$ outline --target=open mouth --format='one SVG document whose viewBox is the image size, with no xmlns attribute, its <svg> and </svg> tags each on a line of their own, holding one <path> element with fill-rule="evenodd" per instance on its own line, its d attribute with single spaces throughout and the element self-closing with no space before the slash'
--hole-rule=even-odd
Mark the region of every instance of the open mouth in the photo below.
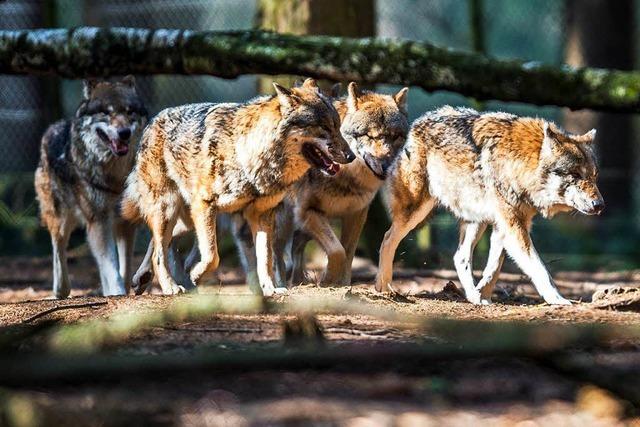
<svg viewBox="0 0 640 427">
<path fill-rule="evenodd" d="M 340 165 L 332 160 L 329 156 L 313 144 L 309 143 L 304 143 L 302 147 L 302 153 L 309 163 L 316 168 L 321 170 L 324 173 L 330 176 L 337 174 L 340 169 Z"/>
<path fill-rule="evenodd" d="M 367 166 L 378 179 L 382 180 L 386 180 L 386 172 L 380 164 L 380 162 L 371 155 L 369 153 L 365 153 L 363 157 L 364 161 Z"/>
<path fill-rule="evenodd" d="M 100 127 L 96 128 L 96 132 L 100 139 L 107 144 L 114 155 L 119 156 L 123 156 L 127 154 L 129 150 L 128 144 L 122 141 L 118 138 L 110 138 Z"/>
</svg>

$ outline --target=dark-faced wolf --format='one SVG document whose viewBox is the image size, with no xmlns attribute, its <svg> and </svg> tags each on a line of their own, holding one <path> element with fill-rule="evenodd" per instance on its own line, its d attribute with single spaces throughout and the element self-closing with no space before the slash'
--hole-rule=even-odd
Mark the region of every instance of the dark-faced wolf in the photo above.
<svg viewBox="0 0 640 427">
<path fill-rule="evenodd" d="M 263 295 L 277 293 L 273 273 L 274 209 L 282 200 L 291 186 L 312 167 L 330 175 L 337 173 L 341 164 L 349 163 L 355 156 L 341 135 L 339 117 L 329 98 L 322 94 L 313 79 L 307 79 L 301 87 L 287 89 L 275 83 L 276 96 L 258 98 L 245 104 L 196 104 L 167 109 L 158 114 L 144 132 L 135 167 L 128 180 L 123 203 L 123 215 L 130 220 L 144 219 L 152 230 L 153 269 L 164 294 L 180 293 L 183 288 L 170 273 L 168 248 L 174 233 L 195 229 L 201 259 L 190 270 L 190 280 L 197 285 L 205 274 L 216 269 L 219 261 L 216 243 L 216 215 L 221 212 L 241 212 L 250 227 L 257 260 L 257 274 Z"/>
<path fill-rule="evenodd" d="M 135 147 L 147 119 L 147 113 L 143 103 L 136 90 L 133 77 L 128 76 L 121 81 L 113 83 L 107 82 L 85 81 L 83 98 L 74 118 L 57 122 L 49 127 L 42 138 L 40 162 L 35 174 L 35 187 L 40 207 L 42 221 L 50 232 L 53 250 L 53 293 L 58 298 L 66 298 L 71 291 L 67 267 L 66 251 L 70 234 L 79 225 L 85 226 L 89 245 L 98 265 L 103 295 L 122 295 L 126 293 L 131 272 L 131 255 L 135 228 L 131 224 L 121 219 L 118 213 L 119 200 L 127 177 L 133 166 L 135 155 Z"/>
<path fill-rule="evenodd" d="M 387 231 L 380 249 L 379 271 L 376 280 L 376 290 L 387 291 L 392 278 L 392 263 L 397 246 L 407 233 L 423 221 L 436 204 L 446 207 L 461 221 L 460 243 L 454 258 L 456 269 L 468 300 L 473 303 L 488 303 L 502 264 L 505 250 L 531 279 L 537 290 L 548 304 L 571 304 L 559 292 L 531 241 L 530 230 L 533 217 L 539 213 L 548 218 L 562 211 L 577 211 L 587 215 L 598 214 L 604 209 L 604 202 L 596 184 L 598 169 L 595 161 L 593 144 L 595 129 L 583 135 L 571 135 L 553 123 L 542 119 L 526 118 L 503 113 L 479 113 L 470 109 L 445 107 L 424 115 L 413 124 L 405 148 L 392 168 L 389 184 L 389 204 L 392 220 L 391 228 Z M 488 223 L 492 225 L 491 247 L 488 262 L 480 283 L 475 287 L 471 263 L 474 247 Z"/>
</svg>

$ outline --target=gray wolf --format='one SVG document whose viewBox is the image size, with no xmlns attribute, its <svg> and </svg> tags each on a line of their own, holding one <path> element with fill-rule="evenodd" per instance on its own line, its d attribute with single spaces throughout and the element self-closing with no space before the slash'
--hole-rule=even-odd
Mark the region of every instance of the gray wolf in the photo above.
<svg viewBox="0 0 640 427">
<path fill-rule="evenodd" d="M 573 210 L 589 215 L 598 214 L 604 209 L 604 201 L 596 183 L 598 172 L 594 152 L 595 129 L 579 136 L 570 134 L 553 123 L 542 119 L 521 117 L 503 113 L 479 113 L 471 109 L 446 107 L 424 115 L 413 124 L 405 147 L 392 167 L 388 181 L 388 202 L 392 223 L 382 242 L 376 285 L 377 291 L 387 291 L 392 278 L 392 263 L 397 246 L 407 233 L 423 221 L 438 203 L 449 210 L 461 221 L 460 244 L 453 259 L 467 298 L 471 303 L 488 303 L 502 264 L 505 250 L 531 279 L 537 290 L 546 302 L 552 304 L 571 304 L 559 292 L 533 245 L 530 235 L 532 219 L 538 214 L 547 217 Z M 474 247 L 487 224 L 492 225 L 491 246 L 488 263 L 480 283 L 475 287 L 471 263 Z"/>
<path fill-rule="evenodd" d="M 216 244 L 216 214 L 240 212 L 249 225 L 256 252 L 257 274 L 262 292 L 266 297 L 282 290 L 276 289 L 273 270 L 274 209 L 284 198 L 289 188 L 312 167 L 332 176 L 340 170 L 340 164 L 350 163 L 355 156 L 341 135 L 339 116 L 328 98 L 322 94 L 314 80 L 308 78 L 302 86 L 290 89 L 274 84 L 276 95 L 258 98 L 244 104 L 196 104 L 170 108 L 159 113 L 144 131 L 136 165 L 128 179 L 122 207 L 123 216 L 133 221 L 145 220 L 151 229 L 153 249 L 152 264 L 163 293 L 174 294 L 184 290 L 183 284 L 178 284 L 170 272 L 168 248 L 174 234 L 195 229 L 200 259 L 189 271 L 190 280 L 197 285 L 205 274 L 215 270 L 219 262 Z"/>
<path fill-rule="evenodd" d="M 77 226 L 82 225 L 86 228 L 88 243 L 98 265 L 103 295 L 122 295 L 126 293 L 131 269 L 131 257 L 135 227 L 121 218 L 118 213 L 118 203 L 127 177 L 133 166 L 137 142 L 147 119 L 147 112 L 141 99 L 136 90 L 133 77 L 129 76 L 116 83 L 91 81 L 84 81 L 83 98 L 74 118 L 57 122 L 49 127 L 42 138 L 39 164 L 35 173 L 35 187 L 42 221 L 50 233 L 53 251 L 53 293 L 58 298 L 66 298 L 70 292 L 66 251 L 70 234 Z"/>
</svg>

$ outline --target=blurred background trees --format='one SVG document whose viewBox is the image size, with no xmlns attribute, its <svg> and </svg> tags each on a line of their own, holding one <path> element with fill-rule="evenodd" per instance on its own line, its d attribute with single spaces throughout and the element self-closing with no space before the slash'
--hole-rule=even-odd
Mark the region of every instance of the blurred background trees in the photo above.
<svg viewBox="0 0 640 427">
<path fill-rule="evenodd" d="M 484 53 L 499 58 L 513 58 L 557 64 L 585 65 L 632 70 L 637 62 L 637 0 L 536 0 L 312 0 L 9 0 L 0 3 L 0 28 L 72 27 L 82 25 L 204 29 L 217 30 L 263 28 L 299 34 L 398 37 L 427 41 L 451 48 Z M 560 122 L 570 130 L 581 131 L 597 126 L 602 166 L 601 183 L 609 208 L 602 217 L 563 216 L 552 221 L 538 220 L 534 227 L 534 239 L 552 269 L 616 269 L 639 267 L 640 257 L 636 242 L 639 236 L 636 217 L 640 207 L 634 186 L 637 157 L 635 131 L 637 119 L 632 115 L 571 112 L 555 107 L 535 107 L 515 103 L 487 102 L 480 105 L 471 100 L 452 93 L 428 93 L 412 87 L 409 98 L 410 119 L 445 103 L 540 116 Z M 79 82 L 55 78 L 0 76 L 0 209 L 0 254 L 44 255 L 49 253 L 49 240 L 37 223 L 31 176 L 37 160 L 39 137 L 47 124 L 58 118 L 73 115 L 80 93 Z M 269 90 L 272 77 L 247 76 L 234 80 L 224 80 L 211 77 L 155 76 L 139 78 L 140 88 L 152 114 L 167 106 L 189 102 L 212 101 L 242 101 Z M 417 230 L 397 254 L 407 266 L 447 266 L 457 242 L 456 221 L 445 213 L 440 211 L 425 229 Z M 360 255 L 374 259 L 387 223 L 382 206 L 378 205 L 372 212 L 361 243 Z M 399 88 L 380 85 L 375 90 L 391 93 Z M 222 245 L 230 251 L 223 260 L 233 256 L 231 245 Z M 480 253 L 486 246 L 486 240 L 480 244 Z"/>
</svg>

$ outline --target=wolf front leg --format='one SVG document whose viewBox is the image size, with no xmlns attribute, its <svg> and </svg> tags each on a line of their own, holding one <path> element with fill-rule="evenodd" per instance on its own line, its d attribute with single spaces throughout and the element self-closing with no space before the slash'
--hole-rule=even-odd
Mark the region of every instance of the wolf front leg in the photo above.
<svg viewBox="0 0 640 427">
<path fill-rule="evenodd" d="M 191 281 L 196 285 L 200 285 L 201 281 L 205 274 L 216 270 L 219 264 L 219 257 L 217 248 L 216 223 L 216 219 L 217 209 L 214 202 L 201 199 L 195 199 L 191 205 L 191 216 L 196 234 L 200 256 L 200 261 L 194 265 L 190 272 Z"/>
<path fill-rule="evenodd" d="M 529 276 L 538 292 L 547 303 L 558 305 L 571 305 L 570 301 L 562 297 L 558 291 L 549 273 L 534 247 L 529 234 L 529 228 L 531 220 L 524 221 L 518 218 L 508 217 L 510 218 L 500 218 L 498 225 L 498 230 L 503 236 L 503 243 L 507 252 L 515 261 L 525 274 Z"/>
<path fill-rule="evenodd" d="M 135 241 L 135 235 L 136 227 L 135 225 L 121 219 L 117 219 L 114 229 L 118 254 L 119 273 L 125 284 L 126 291 L 128 294 L 131 286 L 132 272 L 132 267 L 133 249 Z"/>
<path fill-rule="evenodd" d="M 257 272 L 256 257 L 256 253 L 251 228 L 247 220 L 240 213 L 235 213 L 231 215 L 231 226 L 232 234 L 238 250 L 238 255 L 246 277 L 247 284 L 252 293 L 257 294 L 262 294 Z"/>
<path fill-rule="evenodd" d="M 473 252 L 478 242 L 486 228 L 486 224 L 477 223 L 461 222 L 459 229 L 459 245 L 454 256 L 454 264 L 459 278 L 465 292 L 466 297 L 468 301 L 474 304 L 481 304 L 481 293 L 476 289 L 473 276 Z"/>
<path fill-rule="evenodd" d="M 379 269 L 377 274 L 375 287 L 378 292 L 389 292 L 389 286 L 392 280 L 392 273 L 394 256 L 400 241 L 412 230 L 420 223 L 422 222 L 435 206 L 435 200 L 431 198 L 424 201 L 416 208 L 407 213 L 394 213 L 392 208 L 392 224 L 389 230 L 385 234 L 380 250 Z"/>
<path fill-rule="evenodd" d="M 126 290 L 124 281 L 119 272 L 119 264 L 114 236 L 114 223 L 113 219 L 109 214 L 104 217 L 93 221 L 87 224 L 87 237 L 90 248 L 98 266 L 101 282 L 103 296 L 126 295 Z"/>
<path fill-rule="evenodd" d="M 306 246 L 311 239 L 311 237 L 305 232 L 301 230 L 295 230 L 293 234 L 291 248 L 292 267 L 291 280 L 292 285 L 298 285 L 306 282 L 308 280 L 305 276 L 305 262 L 304 253 Z"/>
<path fill-rule="evenodd" d="M 366 221 L 368 211 L 368 207 L 363 209 L 350 215 L 343 216 L 342 223 L 341 236 L 340 240 L 345 252 L 345 262 L 342 270 L 340 285 L 348 285 L 351 283 L 352 269 L 352 265 L 359 239 L 364 225 Z"/>
<path fill-rule="evenodd" d="M 493 291 L 501 270 L 504 261 L 505 255 L 503 242 L 503 238 L 496 228 L 494 227 L 491 234 L 489 252 L 487 262 L 481 279 L 476 288 L 480 292 L 482 304 L 490 304 Z"/>
<path fill-rule="evenodd" d="M 53 291 L 55 298 L 61 299 L 69 296 L 71 290 L 67 264 L 67 248 L 70 235 L 74 228 L 76 223 L 71 214 L 66 214 L 59 218 L 55 218 L 55 224 L 47 224 L 51 235 L 52 246 L 53 274 Z"/>
<path fill-rule="evenodd" d="M 275 294 L 286 293 L 286 288 L 277 288 L 275 285 L 273 257 L 273 238 L 275 213 L 273 209 L 262 212 L 257 212 L 252 209 L 245 212 L 245 216 L 251 228 L 254 241 L 256 256 L 257 273 L 261 289 L 264 296 L 271 296 Z"/>
</svg>

